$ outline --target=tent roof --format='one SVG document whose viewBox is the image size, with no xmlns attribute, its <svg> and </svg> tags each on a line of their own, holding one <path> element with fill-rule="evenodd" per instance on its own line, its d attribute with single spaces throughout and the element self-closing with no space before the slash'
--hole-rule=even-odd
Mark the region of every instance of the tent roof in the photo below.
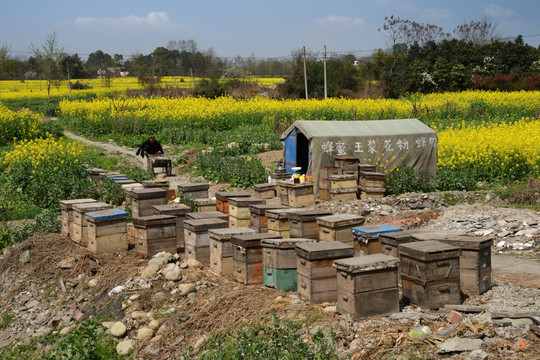
<svg viewBox="0 0 540 360">
<path fill-rule="evenodd" d="M 338 121 L 300 120 L 295 122 L 281 135 L 281 140 L 285 139 L 296 127 L 310 140 L 316 137 L 347 137 L 370 136 L 385 136 L 415 134 L 435 134 L 435 131 L 417 119 L 397 119 L 393 120 Z"/>
</svg>

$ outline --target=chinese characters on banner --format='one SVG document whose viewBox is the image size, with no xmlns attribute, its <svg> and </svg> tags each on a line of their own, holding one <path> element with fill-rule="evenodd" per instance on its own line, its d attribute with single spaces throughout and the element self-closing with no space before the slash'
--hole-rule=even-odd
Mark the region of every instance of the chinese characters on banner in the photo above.
<svg viewBox="0 0 540 360">
<path fill-rule="evenodd" d="M 383 139 L 382 146 L 383 153 L 390 155 L 395 152 L 403 152 L 409 150 L 411 145 L 417 148 L 431 148 L 437 146 L 437 137 L 420 137 L 415 139 L 414 144 L 409 144 L 408 140 L 404 138 L 399 138 L 394 141 L 391 139 Z M 349 152 L 345 143 L 340 141 L 332 142 L 334 141 L 327 141 L 321 145 L 323 153 L 327 153 L 331 156 L 335 155 L 338 156 L 347 156 Z M 377 154 L 377 139 L 373 138 L 372 139 L 368 139 L 366 143 L 359 141 L 355 142 L 354 146 L 351 150 L 353 155 L 357 155 L 365 152 L 370 155 Z"/>
</svg>

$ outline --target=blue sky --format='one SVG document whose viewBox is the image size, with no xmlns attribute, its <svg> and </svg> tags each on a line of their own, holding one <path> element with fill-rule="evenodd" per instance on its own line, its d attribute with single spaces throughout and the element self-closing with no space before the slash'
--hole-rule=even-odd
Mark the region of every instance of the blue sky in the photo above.
<svg viewBox="0 0 540 360">
<path fill-rule="evenodd" d="M 376 30 L 383 25 L 385 16 L 393 15 L 418 22 L 435 24 L 450 32 L 459 24 L 487 16 L 497 27 L 499 33 L 503 38 L 523 34 L 526 42 L 536 47 L 540 42 L 540 0 L 499 1 L 495 0 L 449 0 L 445 1 L 427 0 L 324 0 L 218 0 L 156 0 L 152 1 L 134 0 L 119 1 L 115 0 L 0 0 L 0 45 L 11 45 L 12 55 L 26 56 L 31 43 L 40 46 L 48 35 L 56 31 L 61 46 L 69 53 L 88 54 L 99 49 L 111 54 L 118 53 L 128 57 L 136 53 L 147 54 L 159 46 L 166 46 L 168 40 L 194 39 L 201 49 L 213 48 L 217 56 L 230 57 L 238 56 L 275 57 L 289 56 L 292 50 L 303 47 L 320 52 L 325 44 L 329 52 L 341 52 L 356 51 L 359 56 L 365 51 L 387 47 L 386 39 Z"/>
</svg>

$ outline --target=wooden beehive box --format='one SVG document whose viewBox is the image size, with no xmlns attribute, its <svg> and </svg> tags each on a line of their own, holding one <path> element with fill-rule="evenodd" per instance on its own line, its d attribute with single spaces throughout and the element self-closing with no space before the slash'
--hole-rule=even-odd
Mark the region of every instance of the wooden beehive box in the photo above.
<svg viewBox="0 0 540 360">
<path fill-rule="evenodd" d="M 463 293 L 469 295 L 479 295 L 491 289 L 491 248 L 494 240 L 479 237 L 459 236 L 453 236 L 438 241 L 455 246 L 461 249 L 460 264 L 460 288 Z"/>
<path fill-rule="evenodd" d="M 358 158 L 347 156 L 339 156 L 334 158 L 334 166 L 343 170 L 351 170 L 356 171 L 358 170 L 359 160 Z"/>
<path fill-rule="evenodd" d="M 92 202 L 90 203 L 81 203 L 72 205 L 73 214 L 73 218 L 71 239 L 75 242 L 81 245 L 86 247 L 88 244 L 87 221 L 84 214 L 91 212 L 109 209 L 113 209 L 112 205 L 101 202 Z"/>
<path fill-rule="evenodd" d="M 77 204 L 90 203 L 96 203 L 98 200 L 90 199 L 75 199 L 73 200 L 61 200 L 60 204 L 62 219 L 62 227 L 61 234 L 69 238 L 73 232 L 73 205 Z"/>
<path fill-rule="evenodd" d="M 229 216 L 219 211 L 213 211 L 209 212 L 195 212 L 187 213 L 186 215 L 186 219 L 197 220 L 202 219 L 217 218 L 223 220 L 228 221 Z"/>
<path fill-rule="evenodd" d="M 335 175 L 339 175 L 343 174 L 343 170 L 339 168 L 331 166 L 326 166 L 328 167 L 320 167 L 319 172 L 319 178 L 327 180 L 330 176 Z"/>
<path fill-rule="evenodd" d="M 431 241 L 433 240 L 438 241 L 459 236 L 465 235 L 464 233 L 454 232 L 444 232 L 440 231 L 442 232 L 414 232 L 411 236 L 414 240 L 419 241 Z"/>
<path fill-rule="evenodd" d="M 337 302 L 337 283 L 336 270 L 333 266 L 334 260 L 345 258 L 349 258 L 354 256 L 354 247 L 341 242 L 302 243 L 296 246 L 297 258 L 297 271 L 298 293 L 301 298 L 312 303 L 333 302 Z"/>
<path fill-rule="evenodd" d="M 437 309 L 442 307 L 446 304 L 461 304 L 460 283 L 460 248 L 437 241 L 422 241 L 398 245 L 401 263 L 400 268 L 402 280 L 402 295 L 412 303 L 430 309 Z"/>
<path fill-rule="evenodd" d="M 209 196 L 208 192 L 209 188 L 209 183 L 195 183 L 193 184 L 184 184 L 178 185 L 177 189 L 179 197 L 191 198 L 195 199 L 208 198 Z"/>
<path fill-rule="evenodd" d="M 192 212 L 191 208 L 186 205 L 178 203 L 169 204 L 153 206 L 154 215 L 165 215 L 174 216 L 176 219 L 176 244 L 178 248 L 184 249 L 185 245 L 184 240 L 184 235 L 183 222 L 186 218 L 187 214 Z"/>
<path fill-rule="evenodd" d="M 243 284 L 263 284 L 263 258 L 262 239 L 277 239 L 279 236 L 266 233 L 256 233 L 254 234 L 231 236 L 231 242 L 233 249 L 233 264 L 234 278 L 239 282 Z"/>
<path fill-rule="evenodd" d="M 147 257 L 151 257 L 156 254 L 163 251 L 173 254 L 177 253 L 176 236 L 176 219 L 174 216 L 164 215 L 153 215 L 136 218 L 133 217 L 135 245 L 135 251 Z"/>
<path fill-rule="evenodd" d="M 251 215 L 250 210 L 250 205 L 261 204 L 266 204 L 266 200 L 252 197 L 240 197 L 238 198 L 229 198 L 229 216 L 234 217 L 238 219 L 250 219 Z"/>
<path fill-rule="evenodd" d="M 296 184 L 289 180 L 290 181 L 282 181 L 279 183 L 280 187 L 281 204 L 294 208 L 308 207 L 314 205 L 314 183 L 298 183 Z M 282 194 L 286 191 L 286 203 L 284 203 L 285 195 Z"/>
<path fill-rule="evenodd" d="M 287 238 L 285 239 L 266 239 L 262 240 L 263 252 L 263 285 L 276 288 L 276 289 L 286 291 L 297 291 L 297 264 L 296 245 L 304 243 L 314 243 L 315 241 L 311 239 L 294 238 Z"/>
<path fill-rule="evenodd" d="M 146 180 L 148 181 L 143 181 L 142 184 L 144 188 L 155 188 L 167 191 L 169 188 L 170 182 L 167 180 Z"/>
<path fill-rule="evenodd" d="M 203 198 L 199 199 L 194 199 L 194 200 L 196 207 L 196 211 L 199 212 L 204 212 L 217 211 L 217 205 L 216 207 L 217 202 L 216 199 L 212 198 L 208 198 L 202 199 Z"/>
<path fill-rule="evenodd" d="M 256 234 L 255 230 L 243 227 L 241 228 L 237 228 L 209 229 L 210 246 L 210 270 L 218 274 L 224 275 L 233 276 L 233 257 L 232 253 L 233 251 L 231 241 L 232 236 L 251 234 Z"/>
<path fill-rule="evenodd" d="M 195 259 L 206 265 L 210 265 L 210 240 L 208 231 L 211 229 L 220 229 L 228 227 L 228 221 L 217 218 L 204 218 L 200 219 L 188 219 L 184 220 L 184 230 L 185 252 L 186 259 Z"/>
<path fill-rule="evenodd" d="M 354 247 L 354 243 L 352 233 L 352 228 L 355 227 L 360 226 L 365 223 L 365 218 L 361 216 L 352 214 L 336 214 L 334 215 L 322 216 L 317 218 L 317 222 L 319 231 L 319 242 L 325 242 L 336 241 L 344 243 Z"/>
<path fill-rule="evenodd" d="M 256 230 L 257 232 L 264 233 L 268 232 L 268 218 L 266 215 L 266 211 L 270 210 L 281 209 L 287 209 L 287 207 L 282 205 L 273 205 L 259 204 L 255 204 L 250 206 L 250 228 Z"/>
<path fill-rule="evenodd" d="M 319 217 L 331 215 L 331 212 L 323 210 L 300 210 L 302 211 L 291 212 L 287 214 L 289 221 L 289 230 L 291 238 L 305 238 L 319 240 L 319 228 L 317 222 L 317 218 Z"/>
<path fill-rule="evenodd" d="M 135 218 L 153 215 L 153 206 L 160 205 L 165 205 L 167 202 L 166 197 L 168 191 L 157 188 L 134 188 L 125 191 L 132 201 L 132 217 Z"/>
<path fill-rule="evenodd" d="M 381 253 L 387 255 L 393 256 L 399 259 L 398 245 L 417 241 L 419 241 L 412 236 L 418 232 L 410 229 L 410 231 L 405 231 L 387 232 L 379 234 L 379 241 L 381 245 Z"/>
<path fill-rule="evenodd" d="M 383 198 L 385 193 L 385 188 L 384 187 L 380 188 L 370 188 L 362 186 L 363 185 L 358 185 L 358 195 L 357 195 L 360 200 L 379 200 Z"/>
<path fill-rule="evenodd" d="M 331 175 L 327 178 L 322 178 L 319 180 L 319 184 L 320 189 L 330 190 L 347 189 L 355 189 L 356 192 L 357 184 L 357 177 L 354 175 L 346 175 L 340 174 L 342 175 Z"/>
<path fill-rule="evenodd" d="M 218 211 L 220 211 L 228 215 L 229 213 L 229 206 L 228 201 L 230 198 L 241 197 L 251 197 L 251 194 L 250 194 L 246 192 L 241 192 L 237 191 L 239 192 L 215 192 L 217 212 Z"/>
<path fill-rule="evenodd" d="M 276 197 L 276 185 L 271 183 L 266 183 L 262 184 L 257 184 L 253 186 L 254 192 L 255 190 L 254 197 L 262 199 L 270 199 Z"/>
<path fill-rule="evenodd" d="M 360 163 L 359 165 L 358 163 L 358 167 L 359 177 L 361 172 L 376 172 L 376 165 L 365 163 Z"/>
<path fill-rule="evenodd" d="M 358 179 L 358 184 L 366 188 L 384 188 L 384 184 L 387 176 L 383 173 L 368 171 L 360 171 Z"/>
<path fill-rule="evenodd" d="M 128 250 L 127 229 L 127 219 L 128 213 L 119 209 L 110 209 L 91 212 L 85 214 L 87 222 L 88 232 L 88 250 L 94 253 L 108 253 L 121 250 Z"/>
<path fill-rule="evenodd" d="M 379 234 L 402 231 L 404 230 L 401 228 L 385 224 L 381 224 L 377 225 L 371 225 L 353 228 L 353 237 L 355 249 L 355 256 L 375 254 L 383 252 L 381 246 L 379 239 Z"/>
<path fill-rule="evenodd" d="M 347 201 L 352 201 L 357 199 L 357 188 L 343 189 L 332 189 L 328 190 L 322 189 L 319 190 L 319 197 L 321 200 L 334 201 L 338 200 Z"/>
<path fill-rule="evenodd" d="M 337 291 L 338 295 L 336 304 L 337 312 L 341 314 L 349 314 L 356 319 L 377 315 L 384 315 L 399 312 L 399 293 L 397 272 L 398 274 L 399 259 L 391 256 L 380 254 L 376 254 L 351 258 L 334 260 L 334 265 L 337 270 Z"/>
<path fill-rule="evenodd" d="M 98 182 L 99 182 L 100 178 L 100 175 L 105 173 L 106 171 L 102 169 L 98 168 L 92 168 L 91 170 L 90 168 L 89 176 L 93 181 Z"/>
<path fill-rule="evenodd" d="M 268 233 L 280 236 L 282 238 L 290 238 L 290 231 L 289 233 L 290 225 L 288 215 L 288 213 L 292 212 L 301 211 L 300 209 L 293 209 L 287 208 L 285 209 L 279 209 L 267 210 L 265 213 L 268 219 Z"/>
</svg>

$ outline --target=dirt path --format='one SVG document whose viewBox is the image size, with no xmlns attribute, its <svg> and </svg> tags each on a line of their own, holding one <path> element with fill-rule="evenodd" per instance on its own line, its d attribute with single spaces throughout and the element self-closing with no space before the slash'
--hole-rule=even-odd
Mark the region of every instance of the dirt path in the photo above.
<svg viewBox="0 0 540 360">
<path fill-rule="evenodd" d="M 540 259 L 519 257 L 512 254 L 498 254 L 492 253 L 492 269 L 494 278 L 512 282 L 520 286 L 533 287 L 540 288 Z"/>
<path fill-rule="evenodd" d="M 113 142 L 108 142 L 108 143 L 93 141 L 77 135 L 69 131 L 65 130 L 64 135 L 70 138 L 101 149 L 105 150 L 108 155 L 117 155 L 122 156 L 130 163 L 138 167 L 142 168 L 146 168 L 146 161 L 141 157 L 135 155 L 136 149 L 120 146 Z"/>
</svg>

